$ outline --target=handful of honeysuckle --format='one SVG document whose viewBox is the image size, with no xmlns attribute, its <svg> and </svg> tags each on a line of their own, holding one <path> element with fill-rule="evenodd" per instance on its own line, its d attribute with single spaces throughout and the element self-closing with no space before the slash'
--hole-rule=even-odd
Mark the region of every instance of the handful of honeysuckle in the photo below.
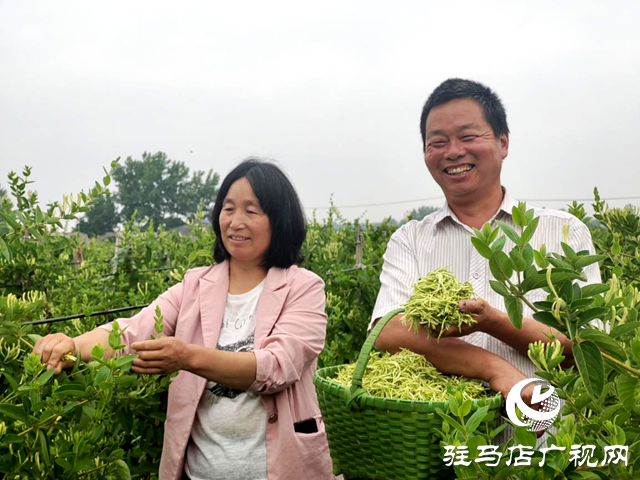
<svg viewBox="0 0 640 480">
<path fill-rule="evenodd" d="M 442 336 L 443 332 L 453 326 L 460 328 L 464 325 L 469 325 L 477 323 L 471 314 L 461 312 L 458 307 L 459 300 L 473 299 L 477 298 L 470 283 L 466 282 L 459 282 L 451 272 L 444 268 L 432 271 L 413 285 L 413 293 L 405 306 L 405 311 L 402 321 L 403 325 L 413 327 L 416 332 L 422 326 L 429 332 L 433 330 L 439 330 L 438 339 Z"/>
</svg>

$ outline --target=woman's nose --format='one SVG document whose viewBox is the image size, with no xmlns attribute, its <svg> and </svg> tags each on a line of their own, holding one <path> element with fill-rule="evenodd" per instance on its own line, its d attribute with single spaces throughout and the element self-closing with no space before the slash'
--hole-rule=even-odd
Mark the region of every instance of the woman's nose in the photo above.
<svg viewBox="0 0 640 480">
<path fill-rule="evenodd" d="M 244 225 L 244 219 L 241 213 L 237 212 L 236 212 L 232 215 L 231 219 L 230 226 L 233 229 L 239 229 L 243 227 Z"/>
</svg>

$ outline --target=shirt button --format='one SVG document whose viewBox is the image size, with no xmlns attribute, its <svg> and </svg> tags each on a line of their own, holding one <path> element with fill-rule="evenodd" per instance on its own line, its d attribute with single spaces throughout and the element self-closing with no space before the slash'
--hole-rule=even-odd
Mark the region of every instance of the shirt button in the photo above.
<svg viewBox="0 0 640 480">
<path fill-rule="evenodd" d="M 477 271 L 476 273 L 472 273 L 474 274 L 472 275 L 474 279 L 476 279 L 480 278 L 480 275 Z"/>
<path fill-rule="evenodd" d="M 268 423 L 275 423 L 278 419 L 278 415 L 276 414 L 274 414 L 270 416 L 268 420 Z"/>
</svg>

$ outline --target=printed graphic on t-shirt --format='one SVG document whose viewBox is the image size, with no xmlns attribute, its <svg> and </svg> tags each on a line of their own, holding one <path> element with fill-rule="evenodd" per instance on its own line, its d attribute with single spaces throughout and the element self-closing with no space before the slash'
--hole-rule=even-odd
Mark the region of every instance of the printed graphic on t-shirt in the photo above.
<svg viewBox="0 0 640 480">
<path fill-rule="evenodd" d="M 219 401 L 221 397 L 232 399 L 236 398 L 239 395 L 245 393 L 251 397 L 257 396 L 259 394 L 252 392 L 248 392 L 244 390 L 236 389 L 220 385 L 214 382 L 207 382 L 206 390 L 211 393 L 211 402 L 214 403 Z M 217 349 L 220 350 L 238 352 L 245 352 L 253 350 L 254 342 L 254 334 L 252 334 L 245 339 L 239 341 L 228 345 L 222 345 L 218 344 Z"/>
</svg>

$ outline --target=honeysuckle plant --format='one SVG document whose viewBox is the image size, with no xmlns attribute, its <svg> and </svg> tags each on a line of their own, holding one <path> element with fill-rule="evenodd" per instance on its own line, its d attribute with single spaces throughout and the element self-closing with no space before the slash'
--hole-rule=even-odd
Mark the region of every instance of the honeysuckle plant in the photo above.
<svg viewBox="0 0 640 480">
<path fill-rule="evenodd" d="M 620 281 L 618 273 L 624 277 L 624 268 L 613 271 L 606 283 L 587 284 L 583 269 L 591 264 L 617 258 L 618 250 L 593 255 L 586 251 L 576 251 L 568 244 L 566 228 L 561 253 L 547 251 L 544 245 L 535 250 L 530 243 L 538 224 L 538 217 L 521 202 L 512 212 L 514 227 L 497 220 L 495 228 L 488 224 L 476 231 L 472 241 L 477 251 L 487 259 L 494 279 L 490 281 L 492 289 L 502 296 L 510 320 L 516 328 L 521 328 L 524 303 L 532 310 L 534 319 L 557 330 L 571 339 L 575 365 L 565 368 L 563 363 L 567 354 L 551 333 L 548 343 L 537 342 L 529 346 L 529 357 L 539 370 L 536 374 L 553 385 L 564 402 L 561 419 L 556 421 L 557 434 L 547 434 L 547 446 L 570 439 L 574 444 L 595 445 L 601 457 L 607 445 L 625 445 L 629 447 L 628 465 L 614 464 L 577 468 L 565 462 L 555 462 L 552 471 L 524 469 L 513 478 L 539 479 L 554 478 L 611 478 L 626 479 L 637 478 L 640 473 L 640 328 L 638 317 L 640 294 L 637 287 Z M 528 293 L 541 288 L 547 296 L 544 300 L 531 302 Z M 637 211 L 631 210 L 624 214 L 627 223 L 637 222 Z M 510 473 L 502 473 L 492 478 L 509 478 Z M 507 253 L 504 248 L 508 243 L 513 246 Z"/>
<path fill-rule="evenodd" d="M 76 357 L 72 368 L 54 377 L 55 369 L 47 370 L 40 357 L 32 353 L 32 344 L 40 335 L 26 333 L 25 329 L 13 330 L 13 336 L 2 337 L 4 341 L 0 348 L 0 355 L 5 361 L 0 369 L 1 382 L 0 411 L 0 474 L 7 479 L 30 478 L 37 479 L 102 479 L 123 480 L 133 478 L 154 478 L 161 449 L 162 428 L 158 428 L 166 417 L 161 407 L 161 393 L 167 390 L 171 376 L 134 375 L 129 371 L 136 355 L 122 353 L 121 331 L 116 322 L 109 335 L 108 346 L 115 352 L 110 359 L 104 358 L 105 349 L 98 345 L 92 350 L 91 361 L 85 363 Z M 42 297 L 22 298 L 8 296 L 8 304 L 0 301 L 0 318 L 20 320 L 41 301 Z M 162 334 L 163 324 L 161 312 L 157 311 L 155 330 L 158 336 Z"/>
</svg>

